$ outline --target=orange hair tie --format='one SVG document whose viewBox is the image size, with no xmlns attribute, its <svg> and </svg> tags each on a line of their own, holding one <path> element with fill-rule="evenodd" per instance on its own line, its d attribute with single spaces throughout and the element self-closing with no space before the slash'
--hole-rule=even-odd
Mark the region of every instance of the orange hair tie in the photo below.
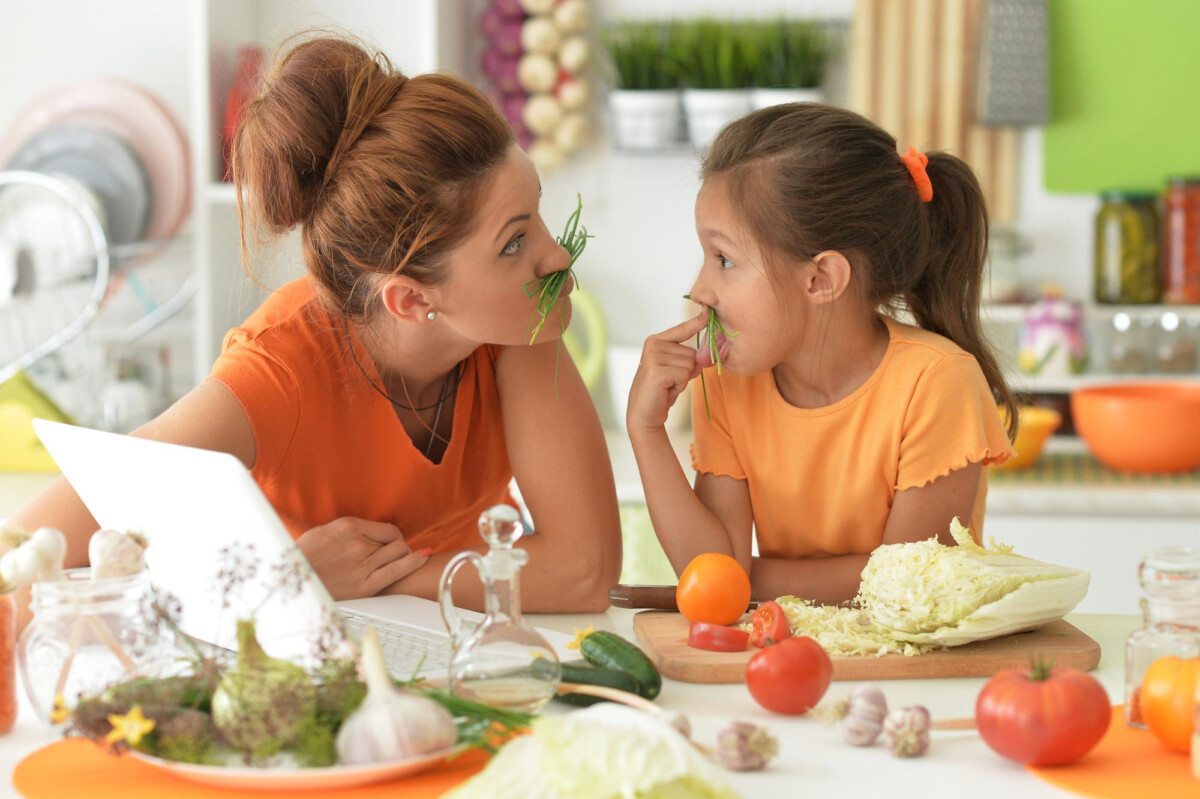
<svg viewBox="0 0 1200 799">
<path fill-rule="evenodd" d="M 926 170 L 928 159 L 927 155 L 914 147 L 910 146 L 907 154 L 900 156 L 917 187 L 919 197 L 922 202 L 931 202 L 933 195 L 933 190 L 931 182 Z"/>
</svg>

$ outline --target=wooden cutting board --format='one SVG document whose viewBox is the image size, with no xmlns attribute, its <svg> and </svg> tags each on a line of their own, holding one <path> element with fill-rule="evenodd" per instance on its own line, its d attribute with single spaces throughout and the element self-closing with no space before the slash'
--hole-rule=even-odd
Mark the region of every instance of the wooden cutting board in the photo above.
<svg viewBox="0 0 1200 799">
<path fill-rule="evenodd" d="M 1101 654 L 1099 644 L 1069 623 L 1059 620 L 1036 630 L 932 652 L 918 656 L 889 655 L 881 657 L 833 657 L 833 679 L 845 681 L 977 677 L 990 676 L 1002 669 L 1028 665 L 1032 658 L 1043 657 L 1057 664 L 1089 671 L 1097 666 Z M 759 650 L 752 647 L 737 653 L 712 652 L 689 647 L 687 643 L 688 623 L 678 612 L 644 611 L 634 616 L 634 631 L 643 649 L 664 676 L 685 682 L 709 684 L 742 682 L 747 661 Z"/>
</svg>

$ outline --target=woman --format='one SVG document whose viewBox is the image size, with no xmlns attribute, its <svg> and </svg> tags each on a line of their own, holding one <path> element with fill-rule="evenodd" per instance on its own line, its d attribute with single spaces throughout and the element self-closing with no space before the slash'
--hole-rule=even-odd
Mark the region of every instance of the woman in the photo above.
<svg viewBox="0 0 1200 799">
<path fill-rule="evenodd" d="M 252 225 L 275 236 L 299 227 L 307 275 L 277 290 L 242 326 L 229 332 L 210 377 L 136 435 L 232 453 L 245 463 L 336 600 L 394 592 L 434 598 L 444 564 L 458 551 L 485 548 L 476 527 L 480 511 L 508 498 L 508 483 L 515 474 L 536 525 L 536 534 L 520 542 L 531 558 L 522 585 L 523 606 L 530 612 L 601 612 L 620 568 L 620 532 L 612 472 L 597 414 L 569 356 L 560 357 L 557 337 L 569 317 L 569 301 L 559 302 L 532 347 L 527 340 L 536 303 L 525 288 L 570 263 L 539 215 L 540 183 L 504 120 L 478 91 L 455 77 L 425 74 L 408 80 L 382 57 L 346 40 L 324 37 L 303 42 L 286 53 L 266 80 L 262 94 L 249 104 L 232 149 L 243 244 Z M 86 563 L 86 543 L 97 525 L 68 484 L 60 479 L 9 520 L 30 529 L 48 524 L 68 533 L 68 567 Z M 482 587 L 460 581 L 456 604 L 481 609 Z"/>
</svg>

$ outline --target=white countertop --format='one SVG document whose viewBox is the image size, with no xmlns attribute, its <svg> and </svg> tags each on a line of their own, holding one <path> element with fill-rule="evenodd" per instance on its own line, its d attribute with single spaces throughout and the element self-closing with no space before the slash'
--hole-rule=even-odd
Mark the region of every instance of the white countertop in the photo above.
<svg viewBox="0 0 1200 799">
<path fill-rule="evenodd" d="M 713 744 L 720 729 L 731 720 L 744 720 L 767 726 L 780 740 L 780 754 L 766 772 L 727 774 L 730 785 L 745 797 L 851 797 L 886 796 L 890 799 L 960 799 L 969 792 L 973 799 L 991 797 L 1033 799 L 1071 796 L 1027 773 L 1024 768 L 993 753 L 974 732 L 935 732 L 930 750 L 925 757 L 907 760 L 894 759 L 882 746 L 860 749 L 844 744 L 837 730 L 812 719 L 773 715 L 756 705 L 744 685 L 693 685 L 667 679 L 657 704 L 665 708 L 683 711 L 690 719 L 696 741 Z M 973 716 L 974 701 L 985 679 L 895 680 L 879 683 L 892 706 L 924 704 L 936 719 Z M 1075 614 L 1066 618 L 1101 643 L 1102 659 L 1094 675 L 1103 683 L 1115 705 L 1123 700 L 1124 638 L 1142 623 L 1138 617 Z M 0 767 L 9 775 L 24 756 L 58 737 L 36 720 L 22 690 L 20 715 L 13 732 L 0 739 Z M 632 611 L 613 609 L 601 615 L 530 616 L 533 624 L 565 632 L 591 624 L 598 629 L 608 628 L 632 640 Z M 854 683 L 833 683 L 824 701 L 830 702 L 846 694 Z M 0 787 L 1 796 L 16 796 L 10 781 Z"/>
</svg>

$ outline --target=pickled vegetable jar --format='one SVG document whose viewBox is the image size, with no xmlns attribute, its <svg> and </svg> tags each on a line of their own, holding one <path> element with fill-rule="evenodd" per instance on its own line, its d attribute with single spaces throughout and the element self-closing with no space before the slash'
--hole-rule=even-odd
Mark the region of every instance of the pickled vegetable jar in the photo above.
<svg viewBox="0 0 1200 799">
<path fill-rule="evenodd" d="M 1190 304 L 1200 303 L 1200 178 L 1172 178 L 1165 198 L 1164 209 L 1164 257 L 1163 294 L 1165 303 Z"/>
<path fill-rule="evenodd" d="M 1101 207 L 1096 217 L 1095 234 L 1095 298 L 1098 303 L 1129 304 L 1156 303 L 1163 299 L 1159 260 L 1159 221 L 1156 195 L 1110 192 L 1103 195 Z"/>
<path fill-rule="evenodd" d="M 17 660 L 16 631 L 16 604 L 11 593 L 0 595 L 0 735 L 7 733 L 12 729 L 16 720 L 18 708 L 16 689 L 16 664 Z"/>
</svg>

